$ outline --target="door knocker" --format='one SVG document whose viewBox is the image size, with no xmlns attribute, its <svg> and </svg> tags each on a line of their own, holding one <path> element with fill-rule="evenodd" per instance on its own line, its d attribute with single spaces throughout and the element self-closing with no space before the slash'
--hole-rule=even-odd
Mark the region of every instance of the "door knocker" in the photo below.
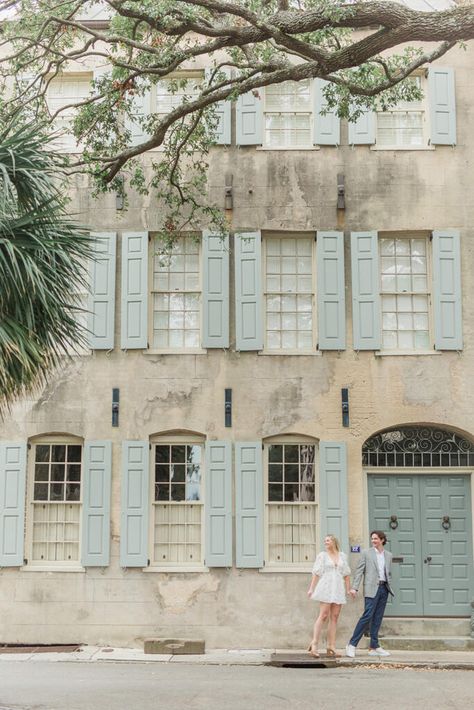
<svg viewBox="0 0 474 710">
<path fill-rule="evenodd" d="M 389 524 L 391 529 L 394 530 L 398 528 L 398 520 L 396 515 L 391 515 Z"/>
<path fill-rule="evenodd" d="M 443 516 L 442 522 L 442 526 L 445 531 L 447 531 L 450 529 L 451 525 L 450 519 L 449 516 Z"/>
</svg>

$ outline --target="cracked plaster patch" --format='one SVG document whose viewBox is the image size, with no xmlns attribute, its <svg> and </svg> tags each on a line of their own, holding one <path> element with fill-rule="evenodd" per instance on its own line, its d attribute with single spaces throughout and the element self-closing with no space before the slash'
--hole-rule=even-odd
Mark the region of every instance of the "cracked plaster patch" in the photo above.
<svg viewBox="0 0 474 710">
<path fill-rule="evenodd" d="M 197 578 L 173 580 L 173 579 L 157 583 L 157 594 L 162 608 L 171 613 L 176 614 L 181 614 L 197 601 L 202 594 L 215 594 L 218 590 L 220 585 L 218 578 L 205 574 L 205 578 L 201 577 Z"/>
</svg>

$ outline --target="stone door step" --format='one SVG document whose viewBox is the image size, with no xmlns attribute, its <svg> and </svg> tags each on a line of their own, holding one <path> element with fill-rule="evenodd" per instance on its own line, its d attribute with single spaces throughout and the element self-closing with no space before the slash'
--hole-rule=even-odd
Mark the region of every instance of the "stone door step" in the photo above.
<svg viewBox="0 0 474 710">
<path fill-rule="evenodd" d="M 436 651 L 463 651 L 474 650 L 474 638 L 467 636 L 386 636 L 384 635 L 381 639 L 382 646 L 391 650 L 400 650 L 413 651 L 417 650 Z"/>
</svg>

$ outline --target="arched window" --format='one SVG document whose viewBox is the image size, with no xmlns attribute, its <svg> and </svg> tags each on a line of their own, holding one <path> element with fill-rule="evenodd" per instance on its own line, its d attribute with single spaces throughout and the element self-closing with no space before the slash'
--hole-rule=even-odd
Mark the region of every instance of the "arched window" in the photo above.
<svg viewBox="0 0 474 710">
<path fill-rule="evenodd" d="M 470 466 L 474 465 L 474 444 L 456 433 L 429 426 L 401 426 L 377 434 L 366 441 L 362 448 L 362 459 L 363 465 L 371 467 L 449 467 Z"/>
</svg>

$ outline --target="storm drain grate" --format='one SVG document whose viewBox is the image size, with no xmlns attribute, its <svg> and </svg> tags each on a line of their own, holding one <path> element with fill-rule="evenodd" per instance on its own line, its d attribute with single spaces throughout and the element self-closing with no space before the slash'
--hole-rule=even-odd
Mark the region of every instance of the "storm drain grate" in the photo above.
<svg viewBox="0 0 474 710">
<path fill-rule="evenodd" d="M 339 666 L 336 660 L 329 658 L 323 658 L 317 659 L 311 658 L 308 654 L 296 653 L 275 653 L 271 655 L 270 660 L 264 665 L 285 668 L 312 668 L 319 669 L 334 668 Z"/>
</svg>

